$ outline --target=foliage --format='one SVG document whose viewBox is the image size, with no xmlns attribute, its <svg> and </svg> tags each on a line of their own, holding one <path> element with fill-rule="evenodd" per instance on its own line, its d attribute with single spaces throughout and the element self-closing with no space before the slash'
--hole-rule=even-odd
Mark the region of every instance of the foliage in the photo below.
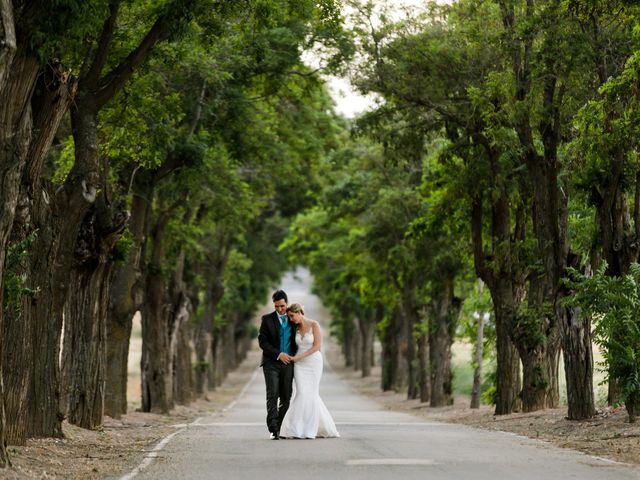
<svg viewBox="0 0 640 480">
<path fill-rule="evenodd" d="M 607 367 L 607 381 L 618 381 L 621 387 L 621 398 L 626 404 L 631 419 L 640 404 L 640 323 L 637 313 L 640 306 L 640 264 L 633 264 L 628 274 L 618 277 L 605 276 L 606 264 L 603 264 L 591 279 L 575 270 L 571 272 L 572 278 L 567 285 L 576 292 L 565 304 L 569 306 L 583 309 L 588 315 L 593 315 L 595 323 L 594 341 L 601 347 Z"/>
<path fill-rule="evenodd" d="M 22 310 L 22 303 L 25 296 L 34 297 L 37 295 L 38 291 L 26 286 L 26 277 L 23 275 L 25 263 L 30 254 L 29 249 L 36 239 L 37 231 L 35 231 L 22 241 L 9 246 L 6 254 L 3 284 L 3 311 L 18 317 Z"/>
</svg>

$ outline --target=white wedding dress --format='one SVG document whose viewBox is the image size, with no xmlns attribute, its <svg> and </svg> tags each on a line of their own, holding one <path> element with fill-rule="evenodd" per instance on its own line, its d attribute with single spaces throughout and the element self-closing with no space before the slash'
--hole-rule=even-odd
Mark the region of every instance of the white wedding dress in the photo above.
<svg viewBox="0 0 640 480">
<path fill-rule="evenodd" d="M 290 406 L 283 420 L 280 431 L 280 436 L 286 438 L 302 438 L 313 439 L 317 437 L 340 437 L 335 424 L 319 394 L 319 386 L 323 368 L 323 357 L 321 352 L 317 351 L 294 364 L 294 390 Z M 313 346 L 314 338 L 311 328 L 302 338 L 298 331 L 295 338 L 298 349 L 297 354 L 302 354 Z"/>
</svg>

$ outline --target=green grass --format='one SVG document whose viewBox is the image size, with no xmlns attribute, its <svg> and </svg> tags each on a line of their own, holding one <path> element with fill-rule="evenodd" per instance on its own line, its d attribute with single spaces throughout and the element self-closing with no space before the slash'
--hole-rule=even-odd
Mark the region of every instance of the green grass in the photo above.
<svg viewBox="0 0 640 480">
<path fill-rule="evenodd" d="M 454 373 L 453 386 L 454 397 L 462 395 L 471 397 L 473 382 L 473 377 L 472 354 L 473 347 L 470 343 L 456 342 L 452 347 L 452 368 Z M 601 371 L 597 362 L 602 361 L 602 356 L 597 349 L 594 352 L 594 360 L 596 363 L 594 367 L 594 390 L 596 405 L 601 406 L 606 405 L 607 399 L 607 383 L 601 385 L 606 375 Z M 566 405 L 567 398 L 566 389 L 566 384 L 563 361 L 561 356 L 559 367 L 560 395 L 560 401 L 562 405 Z M 484 376 L 489 369 L 485 363 Z"/>
</svg>

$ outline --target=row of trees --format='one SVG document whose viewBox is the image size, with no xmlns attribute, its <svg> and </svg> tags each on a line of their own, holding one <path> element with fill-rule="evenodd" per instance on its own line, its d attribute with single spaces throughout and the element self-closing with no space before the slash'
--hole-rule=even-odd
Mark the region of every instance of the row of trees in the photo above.
<svg viewBox="0 0 640 480">
<path fill-rule="evenodd" d="M 490 293 L 492 314 L 489 333 L 495 344 L 496 373 L 492 394 L 497 415 L 559 406 L 558 369 L 562 351 L 567 389 L 568 419 L 587 419 L 595 414 L 592 343 L 595 339 L 605 354 L 610 403 L 624 402 L 632 422 L 640 405 L 640 361 L 637 267 L 640 235 L 640 168 L 638 162 L 638 32 L 640 12 L 634 2 L 611 0 L 460 0 L 449 5 L 428 4 L 417 14 L 403 19 L 368 2 L 350 3 L 357 47 L 353 79 L 363 93 L 377 94 L 379 105 L 354 123 L 351 138 L 327 160 L 317 204 L 297 217 L 284 246 L 292 259 L 308 263 L 317 280 L 317 290 L 336 315 L 335 333 L 342 341 L 347 362 L 369 374 L 375 334 L 382 342 L 382 389 L 408 390 L 408 396 L 439 406 L 452 402 L 451 348 L 463 310 L 481 312 L 484 297 L 476 291 L 478 278 Z M 470 334 L 481 353 L 483 324 L 478 321 Z"/>
<path fill-rule="evenodd" d="M 126 412 L 127 361 L 133 316 L 138 310 L 142 317 L 143 352 L 141 366 L 143 411 L 165 412 L 215 387 L 250 347 L 252 316 L 283 269 L 276 248 L 286 233 L 288 218 L 309 204 L 309 193 L 294 186 L 315 181 L 307 173 L 334 146 L 339 126 L 321 82 L 300 59 L 302 51 L 322 46 L 331 65 L 343 49 L 339 7 L 332 1 L 128 1 L 113 0 L 41 2 L 0 1 L 0 290 L 3 300 L 0 315 L 0 466 L 8 464 L 5 444 L 22 445 L 27 437 L 62 436 L 62 419 L 85 428 L 98 428 L 105 414 L 117 417 Z"/>
</svg>

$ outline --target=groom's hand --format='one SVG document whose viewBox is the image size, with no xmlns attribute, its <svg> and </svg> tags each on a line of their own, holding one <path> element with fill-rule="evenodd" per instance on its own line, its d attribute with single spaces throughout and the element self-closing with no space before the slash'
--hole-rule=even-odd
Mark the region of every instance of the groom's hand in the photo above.
<svg viewBox="0 0 640 480">
<path fill-rule="evenodd" d="M 292 357 L 284 352 L 281 352 L 278 357 L 277 359 L 284 363 L 285 365 L 290 363 L 292 359 Z"/>
</svg>

